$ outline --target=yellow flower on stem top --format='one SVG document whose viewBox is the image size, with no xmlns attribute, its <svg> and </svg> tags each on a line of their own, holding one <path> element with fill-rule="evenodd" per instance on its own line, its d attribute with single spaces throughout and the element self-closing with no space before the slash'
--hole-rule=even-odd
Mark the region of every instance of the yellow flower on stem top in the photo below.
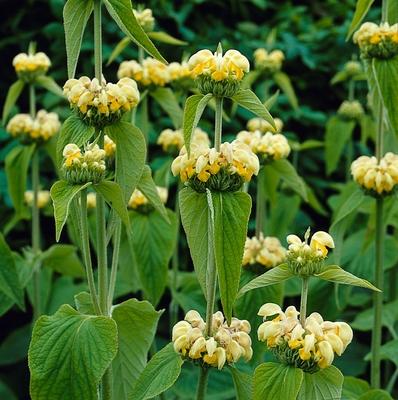
<svg viewBox="0 0 398 400">
<path fill-rule="evenodd" d="M 355 101 L 351 101 L 345 100 L 340 106 L 337 112 L 340 117 L 347 120 L 358 120 L 363 116 L 364 112 L 364 110 L 362 106 L 358 101 L 354 100 Z"/>
<path fill-rule="evenodd" d="M 209 50 L 201 50 L 191 56 L 188 62 L 192 77 L 196 80 L 198 87 L 202 94 L 211 93 L 218 97 L 230 97 L 234 95 L 240 87 L 240 83 L 244 76 L 250 69 L 249 60 L 238 51 L 232 49 L 223 54 L 220 44 L 214 54 Z"/>
<path fill-rule="evenodd" d="M 184 139 L 182 129 L 175 130 L 169 129 L 164 129 L 160 134 L 157 141 L 157 144 L 161 145 L 164 151 L 174 155 L 180 151 L 184 144 Z M 207 133 L 200 128 L 196 128 L 192 136 L 192 143 L 202 144 L 209 146 L 210 144 L 210 140 Z"/>
<path fill-rule="evenodd" d="M 92 209 L 96 207 L 96 193 L 94 192 L 91 192 L 87 193 L 87 207 L 88 209 Z"/>
<path fill-rule="evenodd" d="M 172 339 L 175 351 L 184 357 L 205 366 L 211 366 L 221 370 L 225 364 L 232 364 L 243 358 L 246 362 L 251 359 L 253 352 L 251 345 L 251 339 L 249 335 L 251 329 L 248 321 L 232 318 L 230 326 L 225 322 L 223 314 L 219 311 L 213 314 L 212 327 L 210 336 L 206 338 L 206 324 L 197 311 L 191 310 L 186 315 L 184 320 L 179 322 L 173 327 L 172 334 Z"/>
<path fill-rule="evenodd" d="M 18 76 L 20 78 L 25 81 L 30 82 L 34 81 L 35 78 L 46 73 L 51 65 L 50 60 L 46 54 L 42 52 L 37 52 L 39 53 L 31 54 L 21 53 L 14 57 L 13 61 L 13 65 Z"/>
<path fill-rule="evenodd" d="M 264 134 L 265 133 L 269 132 L 274 133 L 281 133 L 281 132 L 283 128 L 283 124 L 282 120 L 278 118 L 274 118 L 274 122 L 276 127 L 276 132 L 275 130 L 271 125 L 269 122 L 262 118 L 256 118 L 258 117 L 250 119 L 247 123 L 247 129 L 252 132 L 259 131 Z"/>
<path fill-rule="evenodd" d="M 38 190 L 37 201 L 37 207 L 40 209 L 46 207 L 49 203 L 51 198 L 50 196 L 50 192 L 46 190 L 40 190 L 39 192 Z M 34 198 L 34 192 L 31 190 L 25 191 L 24 198 L 25 203 L 29 206 L 33 206 Z"/>
<path fill-rule="evenodd" d="M 367 194 L 377 197 L 390 195 L 396 190 L 398 182 L 398 155 L 388 151 L 378 162 L 377 157 L 361 156 L 351 164 L 351 173 L 355 181 L 364 189 Z"/>
<path fill-rule="evenodd" d="M 128 203 L 128 207 L 135 210 L 145 214 L 154 210 L 153 206 L 149 202 L 148 198 L 138 189 L 135 189 L 130 198 Z M 163 204 L 167 203 L 168 195 L 168 189 L 164 187 L 157 187 L 157 191 L 160 198 Z"/>
<path fill-rule="evenodd" d="M 6 130 L 10 135 L 19 139 L 24 143 L 29 144 L 33 142 L 39 143 L 48 141 L 50 139 L 60 130 L 60 122 L 57 114 L 52 112 L 50 113 L 44 110 L 39 110 L 37 113 L 35 118 L 33 118 L 28 114 L 18 114 L 11 118 L 7 125 Z"/>
<path fill-rule="evenodd" d="M 140 97 L 136 82 L 129 78 L 122 78 L 116 84 L 108 83 L 103 79 L 101 85 L 97 78 L 91 79 L 85 76 L 78 79 L 69 79 L 64 86 L 64 92 L 72 108 L 76 110 L 77 114 L 90 125 L 101 127 L 112 123 L 120 119 L 123 114 L 133 108 L 138 104 Z"/>
<path fill-rule="evenodd" d="M 319 313 L 313 313 L 306 318 L 304 326 L 302 326 L 298 318 L 299 313 L 294 306 L 290 306 L 283 312 L 279 305 L 272 303 L 266 303 L 259 310 L 258 315 L 263 317 L 263 322 L 258 329 L 258 339 L 266 343 L 269 350 L 282 362 L 302 369 L 307 372 L 312 373 L 330 366 L 334 360 L 335 354 L 340 357 L 352 340 L 353 334 L 351 327 L 346 322 L 338 322 L 324 321 L 322 317 Z"/>
<path fill-rule="evenodd" d="M 257 175 L 259 171 L 259 161 L 257 156 L 251 151 L 250 147 L 241 142 L 235 141 L 231 143 L 226 142 L 221 144 L 219 153 L 215 148 L 210 148 L 207 144 L 201 143 L 192 143 L 190 156 L 188 156 L 185 146 L 182 148 L 179 155 L 173 162 L 171 168 L 174 176 L 180 175 L 181 180 L 198 192 L 205 192 L 207 188 L 216 191 L 235 191 L 239 190 L 244 182 L 250 181 L 253 175 Z"/>
<path fill-rule="evenodd" d="M 155 23 L 155 19 L 153 16 L 152 10 L 147 8 L 141 10 L 133 9 L 134 15 L 137 20 L 137 21 L 141 26 L 145 32 L 149 32 L 153 31 Z"/>
<path fill-rule="evenodd" d="M 280 50 L 274 50 L 270 52 L 263 48 L 257 48 L 254 53 L 254 63 L 256 69 L 270 75 L 281 70 L 283 62 L 285 58 L 284 53 Z"/>
</svg>

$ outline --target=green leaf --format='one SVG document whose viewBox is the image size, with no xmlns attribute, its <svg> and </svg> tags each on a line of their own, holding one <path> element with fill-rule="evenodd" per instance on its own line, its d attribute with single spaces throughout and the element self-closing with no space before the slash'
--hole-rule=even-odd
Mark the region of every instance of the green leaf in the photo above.
<svg viewBox="0 0 398 400">
<path fill-rule="evenodd" d="M 180 374 L 183 361 L 180 355 L 174 351 L 172 342 L 154 355 L 135 383 L 132 392 L 133 394 L 129 396 L 128 400 L 142 400 L 152 398 L 164 392 L 174 384 Z"/>
<path fill-rule="evenodd" d="M 142 284 L 144 293 L 146 298 L 156 305 L 159 301 L 166 287 L 168 266 L 170 260 L 173 254 L 177 240 L 177 219 L 175 214 L 170 210 L 168 210 L 168 220 L 171 222 L 166 221 L 161 214 L 156 211 L 150 212 L 147 214 L 142 214 L 135 212 L 131 213 L 132 233 L 132 241 L 137 261 L 140 280 Z"/>
<path fill-rule="evenodd" d="M 90 182 L 83 185 L 70 185 L 65 181 L 61 180 L 56 182 L 51 188 L 50 193 L 53 201 L 54 211 L 54 216 L 56 228 L 56 241 L 58 242 L 60 238 L 61 233 L 64 226 L 68 217 L 71 202 L 76 195 L 82 190 L 86 188 L 92 184 Z"/>
<path fill-rule="evenodd" d="M 378 94 L 381 98 L 386 111 L 387 117 L 393 131 L 398 135 L 398 115 L 396 111 L 396 105 L 398 101 L 398 89 L 397 85 L 391 85 L 391 82 L 398 80 L 398 56 L 391 59 L 385 60 L 372 59 L 371 70 L 375 80 L 376 88 Z"/>
<path fill-rule="evenodd" d="M 54 79 L 48 76 L 44 75 L 40 76 L 35 79 L 35 83 L 52 93 L 60 97 L 64 97 L 63 89 L 56 83 Z"/>
<path fill-rule="evenodd" d="M 24 302 L 24 294 L 19 278 L 17 269 L 13 255 L 4 238 L 0 232 L 0 292 L 2 293 L 12 300 L 23 310 L 25 309 Z"/>
<path fill-rule="evenodd" d="M 363 287 L 375 291 L 380 292 L 380 290 L 366 280 L 361 278 L 357 277 L 349 272 L 346 271 L 337 265 L 330 265 L 322 268 L 321 272 L 314 275 L 317 277 L 324 280 L 341 284 Z"/>
<path fill-rule="evenodd" d="M 148 36 L 152 39 L 159 42 L 168 44 L 173 45 L 181 46 L 189 44 L 187 42 L 177 39 L 165 32 L 159 31 L 151 31 L 153 32 L 148 32 Z"/>
<path fill-rule="evenodd" d="M 113 307 L 112 316 L 116 323 L 118 331 L 118 352 L 112 363 L 112 371 L 116 379 L 114 379 L 114 392 L 113 394 L 115 399 L 126 399 L 133 395 L 133 387 L 135 382 L 147 364 L 147 355 L 155 335 L 157 325 L 162 312 L 157 312 L 149 302 L 145 301 L 139 301 L 135 299 L 130 299 Z"/>
<path fill-rule="evenodd" d="M 226 192 L 211 193 L 214 210 L 214 244 L 215 262 L 217 270 L 219 283 L 221 301 L 225 316 L 229 322 L 232 317 L 232 309 L 239 287 L 239 283 L 242 265 L 243 251 L 245 242 L 247 235 L 247 229 L 251 208 L 251 198 L 247 193 L 241 192 L 230 193 Z"/>
<path fill-rule="evenodd" d="M 342 399 L 347 400 L 356 400 L 358 399 L 360 395 L 366 392 L 370 389 L 369 383 L 361 379 L 349 376 L 347 378 L 347 375 L 344 379 L 342 397 Z"/>
<path fill-rule="evenodd" d="M 237 103 L 242 107 L 250 111 L 256 115 L 264 119 L 271 124 L 272 127 L 276 129 L 274 121 L 271 115 L 265 106 L 256 95 L 256 94 L 249 89 L 240 89 L 232 98 L 232 100 Z"/>
<path fill-rule="evenodd" d="M 74 299 L 77 310 L 82 314 L 93 315 L 95 315 L 95 313 L 93 305 L 90 294 L 86 292 L 80 292 L 74 296 Z"/>
<path fill-rule="evenodd" d="M 208 252 L 208 228 L 209 224 L 208 217 L 209 211 L 207 201 L 206 194 L 202 193 L 198 193 L 189 187 L 184 187 L 179 194 L 179 203 L 181 215 L 181 219 L 186 235 L 195 271 L 205 297 L 207 296 L 206 285 L 207 256 Z"/>
<path fill-rule="evenodd" d="M 167 114 L 168 114 L 172 121 L 175 129 L 180 129 L 182 125 L 183 116 L 183 112 L 175 95 L 170 88 L 165 88 L 159 87 L 154 90 L 150 92 L 150 94 Z"/>
<path fill-rule="evenodd" d="M 159 196 L 156 185 L 152 178 L 152 174 L 151 170 L 149 166 L 145 165 L 139 182 L 137 186 L 138 188 L 145 196 L 153 206 L 163 217 L 167 221 L 169 221 L 167 210 L 165 206 Z"/>
<path fill-rule="evenodd" d="M 267 167 L 275 171 L 286 184 L 287 185 L 298 194 L 306 201 L 308 201 L 307 191 L 305 183 L 301 177 L 297 173 L 293 165 L 289 161 L 285 159 L 276 160 L 271 163 Z"/>
<path fill-rule="evenodd" d="M 350 139 L 352 137 L 352 133 L 356 124 L 355 121 L 351 121 L 345 120 L 337 116 L 332 116 L 328 121 L 326 126 L 325 143 L 325 152 L 326 170 L 328 175 L 335 171 L 337 167 L 342 154 L 346 144 Z"/>
<path fill-rule="evenodd" d="M 185 145 L 189 155 L 190 153 L 190 145 L 192 136 L 208 103 L 212 99 L 213 95 L 210 93 L 204 96 L 202 95 L 193 95 L 187 98 L 184 109 L 183 120 L 183 132 Z"/>
<path fill-rule="evenodd" d="M 300 391 L 296 400 L 323 400 L 340 399 L 341 397 L 342 387 L 344 378 L 341 372 L 335 366 L 331 366 L 325 369 L 322 369 L 314 374 L 304 373 L 304 377 Z"/>
<path fill-rule="evenodd" d="M 26 190 L 26 184 L 30 161 L 35 150 L 35 144 L 28 146 L 18 146 L 11 150 L 10 153 L 6 156 L 5 163 L 5 168 L 7 179 L 8 191 L 14 206 L 16 214 L 18 217 L 23 215 L 26 208 L 24 201 L 24 194 Z"/>
<path fill-rule="evenodd" d="M 238 400 L 252 400 L 253 382 L 253 377 L 246 373 L 241 371 L 234 367 L 230 367 L 229 370 L 232 376 L 235 388 L 236 398 Z"/>
<path fill-rule="evenodd" d="M 4 382 L 0 381 L 0 398 L 10 400 L 18 400 L 16 396 L 12 391 Z"/>
<path fill-rule="evenodd" d="M 98 386 L 101 378 L 117 353 L 117 329 L 115 321 L 108 317 L 102 316 L 87 316 L 81 314 L 68 305 L 64 305 L 52 316 L 43 316 L 39 318 L 34 327 L 29 352 L 29 367 L 31 376 L 30 389 L 32 400 L 74 399 L 98 400 Z"/>
<path fill-rule="evenodd" d="M 380 353 L 381 359 L 386 359 L 392 361 L 398 369 L 398 339 L 394 339 L 396 340 L 392 340 L 381 346 Z"/>
<path fill-rule="evenodd" d="M 350 78 L 350 75 L 346 72 L 348 71 L 343 70 L 338 72 L 332 77 L 331 84 L 334 85 L 338 83 L 343 82 Z"/>
<path fill-rule="evenodd" d="M 140 46 L 152 56 L 160 61 L 165 63 L 166 61 L 161 55 L 148 36 L 137 21 L 133 12 L 131 0 L 104 0 L 104 3 L 109 13 L 122 31 L 133 41 L 139 46 Z"/>
<path fill-rule="evenodd" d="M 69 143 L 73 143 L 80 147 L 82 146 L 90 140 L 94 134 L 95 130 L 94 127 L 89 126 L 84 123 L 76 114 L 72 114 L 71 116 L 66 119 L 62 126 L 59 134 L 57 140 L 56 151 L 58 158 L 58 165 L 61 166 L 63 157 L 62 155 L 64 147 Z"/>
<path fill-rule="evenodd" d="M 283 92 L 286 96 L 292 107 L 296 110 L 298 109 L 298 101 L 294 90 L 289 77 L 288 76 L 288 75 L 281 71 L 280 71 L 273 74 L 273 78 L 275 82 Z"/>
<path fill-rule="evenodd" d="M 129 225 L 129 216 L 121 188 L 116 182 L 108 181 L 103 181 L 99 183 L 92 186 L 97 193 L 101 194 L 110 207 L 117 213 L 121 220 L 127 228 Z"/>
<path fill-rule="evenodd" d="M 8 116 L 18 99 L 22 92 L 25 85 L 25 82 L 21 80 L 18 80 L 12 84 L 9 89 L 7 93 L 6 99 L 3 107 L 2 120 L 3 125 L 5 125 Z"/>
<path fill-rule="evenodd" d="M 276 284 L 280 283 L 293 277 L 294 275 L 290 270 L 286 264 L 282 264 L 273 268 L 261 275 L 254 279 L 240 290 L 237 297 L 241 297 L 245 293 L 249 291 L 254 289 Z"/>
<path fill-rule="evenodd" d="M 387 2 L 387 22 L 391 25 L 392 25 L 398 22 L 398 3 L 394 0 L 386 0 Z"/>
<path fill-rule="evenodd" d="M 357 29 L 367 14 L 370 8 L 374 1 L 375 0 L 358 0 L 356 4 L 355 15 L 354 13 L 353 19 L 350 25 L 346 38 L 347 41 L 351 36 Z"/>
<path fill-rule="evenodd" d="M 41 257 L 43 266 L 51 269 L 61 274 L 66 276 L 77 277 L 84 277 L 85 275 L 83 266 L 76 252 L 78 250 L 75 246 L 67 244 L 55 244 L 48 249 L 42 253 Z"/>
<path fill-rule="evenodd" d="M 123 51 L 131 42 L 131 39 L 128 37 L 124 37 L 124 38 L 119 41 L 119 42 L 113 50 L 107 62 L 107 66 L 111 64 Z"/>
<path fill-rule="evenodd" d="M 389 393 L 383 390 L 379 389 L 373 389 L 362 395 L 357 399 L 360 400 L 393 400 L 393 399 Z"/>
<path fill-rule="evenodd" d="M 88 21 L 93 10 L 94 0 L 68 0 L 64 7 L 63 14 L 67 56 L 68 78 L 74 78 L 83 38 L 84 32 Z"/>
<path fill-rule="evenodd" d="M 273 95 L 266 100 L 264 102 L 264 106 L 269 110 L 271 110 L 274 105 L 277 102 L 280 92 L 278 89 Z"/>
<path fill-rule="evenodd" d="M 25 359 L 27 356 L 30 339 L 32 331 L 32 327 L 30 323 L 12 331 L 3 341 L 0 346 L 0 366 L 12 365 L 20 361 Z"/>
<path fill-rule="evenodd" d="M 279 400 L 296 399 L 298 393 L 303 380 L 304 372 L 300 369 L 282 364 L 270 362 L 262 364 L 256 368 L 254 375 L 254 400 Z M 307 399 L 316 400 L 309 396 L 308 396 Z"/>
<path fill-rule="evenodd" d="M 116 144 L 116 181 L 121 186 L 125 202 L 127 204 L 142 175 L 146 156 L 146 146 L 145 139 L 142 133 L 138 128 L 127 122 L 120 121 L 105 128 L 105 132 Z"/>
</svg>

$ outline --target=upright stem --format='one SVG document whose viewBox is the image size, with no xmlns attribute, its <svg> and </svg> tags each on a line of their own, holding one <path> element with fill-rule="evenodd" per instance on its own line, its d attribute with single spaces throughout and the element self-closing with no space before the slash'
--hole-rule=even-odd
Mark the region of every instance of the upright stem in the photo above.
<svg viewBox="0 0 398 400">
<path fill-rule="evenodd" d="M 96 288 L 94 279 L 92 263 L 90 249 L 89 234 L 87 222 L 87 190 L 85 189 L 80 192 L 80 208 L 81 232 L 82 250 L 86 273 L 87 280 L 91 298 L 94 308 L 96 315 L 101 315 L 101 311 L 99 306 Z"/>
<path fill-rule="evenodd" d="M 217 151 L 221 150 L 220 149 L 222 134 L 222 118 L 223 102 L 223 98 L 221 97 L 216 97 L 215 102 L 216 100 L 215 119 L 215 131 L 214 146 L 216 150 Z"/>
<path fill-rule="evenodd" d="M 256 233 L 256 237 L 259 238 L 260 234 L 264 232 L 265 207 L 264 190 L 263 185 L 263 181 L 262 177 L 264 173 L 264 166 L 261 168 L 257 178 L 257 182 L 256 205 L 256 223 L 255 227 Z"/>
<path fill-rule="evenodd" d="M 302 288 L 301 292 L 300 311 L 300 322 L 303 327 L 305 326 L 306 317 L 307 309 L 308 288 L 309 282 L 309 277 L 302 277 Z"/>
<path fill-rule="evenodd" d="M 207 385 L 209 370 L 208 368 L 201 367 L 200 372 L 197 389 L 196 396 L 196 400 L 204 400 L 207 388 Z"/>
<path fill-rule="evenodd" d="M 138 46 L 138 60 L 141 65 L 144 60 L 144 55 L 145 57 L 144 50 L 141 46 L 140 46 Z"/>
<path fill-rule="evenodd" d="M 350 79 L 348 86 L 348 100 L 350 101 L 354 101 L 355 95 L 355 81 L 352 79 Z"/>
<path fill-rule="evenodd" d="M 94 50 L 95 72 L 95 76 L 101 84 L 102 80 L 102 16 L 101 12 L 102 0 L 95 0 L 94 3 Z"/>
<path fill-rule="evenodd" d="M 121 220 L 117 217 L 116 225 L 114 234 L 113 249 L 112 263 L 111 270 L 110 280 L 108 296 L 108 309 L 110 310 L 112 306 L 113 299 L 116 283 L 117 273 L 119 258 L 120 247 L 121 235 Z"/>
</svg>

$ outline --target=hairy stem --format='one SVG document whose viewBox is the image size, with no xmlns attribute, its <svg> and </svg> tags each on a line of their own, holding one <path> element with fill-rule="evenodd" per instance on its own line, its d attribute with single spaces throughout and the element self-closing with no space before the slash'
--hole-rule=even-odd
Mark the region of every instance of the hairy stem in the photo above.
<svg viewBox="0 0 398 400">
<path fill-rule="evenodd" d="M 114 234 L 113 247 L 112 263 L 111 270 L 110 280 L 108 296 L 108 309 L 110 310 L 112 306 L 113 299 L 116 283 L 117 274 L 119 258 L 120 247 L 121 235 L 121 220 L 117 217 L 116 225 Z"/>
<path fill-rule="evenodd" d="M 222 118 L 223 102 L 223 98 L 221 97 L 216 97 L 215 102 L 216 102 L 215 117 L 215 129 L 214 146 L 216 150 L 216 151 L 220 151 L 221 140 L 222 136 Z"/>
<path fill-rule="evenodd" d="M 207 368 L 201 367 L 200 370 L 196 395 L 196 400 L 204 400 L 207 388 L 209 369 Z"/>
<path fill-rule="evenodd" d="M 101 12 L 102 0 L 95 0 L 94 3 L 94 52 L 95 72 L 95 76 L 101 84 L 102 80 L 102 16 Z"/>
<path fill-rule="evenodd" d="M 86 276 L 90 293 L 92 303 L 93 303 L 94 310 L 97 315 L 101 315 L 101 311 L 99 305 L 97 293 L 95 285 L 91 256 L 90 249 L 89 234 L 87 222 L 87 190 L 85 189 L 80 192 L 80 219 L 82 250 L 83 256 L 86 272 Z"/>
<path fill-rule="evenodd" d="M 307 309 L 308 289 L 309 283 L 309 277 L 302 277 L 302 287 L 301 291 L 300 310 L 300 322 L 303 327 L 305 326 L 306 317 Z"/>
<path fill-rule="evenodd" d="M 265 202 L 264 189 L 262 185 L 263 181 L 262 177 L 264 173 L 264 166 L 261 168 L 257 178 L 257 182 L 256 205 L 256 221 L 255 229 L 256 237 L 259 238 L 261 233 L 264 233 L 265 206 Z"/>
</svg>

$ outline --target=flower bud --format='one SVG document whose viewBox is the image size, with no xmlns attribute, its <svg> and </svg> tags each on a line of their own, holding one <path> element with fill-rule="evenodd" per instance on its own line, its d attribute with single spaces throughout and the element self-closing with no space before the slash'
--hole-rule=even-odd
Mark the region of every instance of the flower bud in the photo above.
<svg viewBox="0 0 398 400">
<path fill-rule="evenodd" d="M 282 51 L 278 50 L 274 50 L 270 52 L 263 48 L 260 48 L 254 51 L 254 60 L 255 68 L 260 71 L 267 75 L 271 75 L 281 70 L 283 61 L 284 61 L 285 57 Z"/>
<path fill-rule="evenodd" d="M 340 106 L 337 112 L 339 116 L 346 120 L 358 120 L 363 116 L 364 112 L 362 105 L 357 101 L 344 101 Z"/>
<path fill-rule="evenodd" d="M 45 74 L 48 70 L 51 65 L 50 59 L 48 58 L 46 54 L 42 52 L 39 52 L 35 54 L 31 54 L 21 53 L 14 57 L 13 61 L 13 65 L 18 76 L 18 77 L 26 82 L 33 82 L 37 77 Z"/>
<path fill-rule="evenodd" d="M 155 23 L 155 20 L 151 9 L 145 8 L 147 9 L 139 10 L 133 9 L 134 15 L 138 22 L 145 32 L 149 32 L 153 31 Z"/>
</svg>

